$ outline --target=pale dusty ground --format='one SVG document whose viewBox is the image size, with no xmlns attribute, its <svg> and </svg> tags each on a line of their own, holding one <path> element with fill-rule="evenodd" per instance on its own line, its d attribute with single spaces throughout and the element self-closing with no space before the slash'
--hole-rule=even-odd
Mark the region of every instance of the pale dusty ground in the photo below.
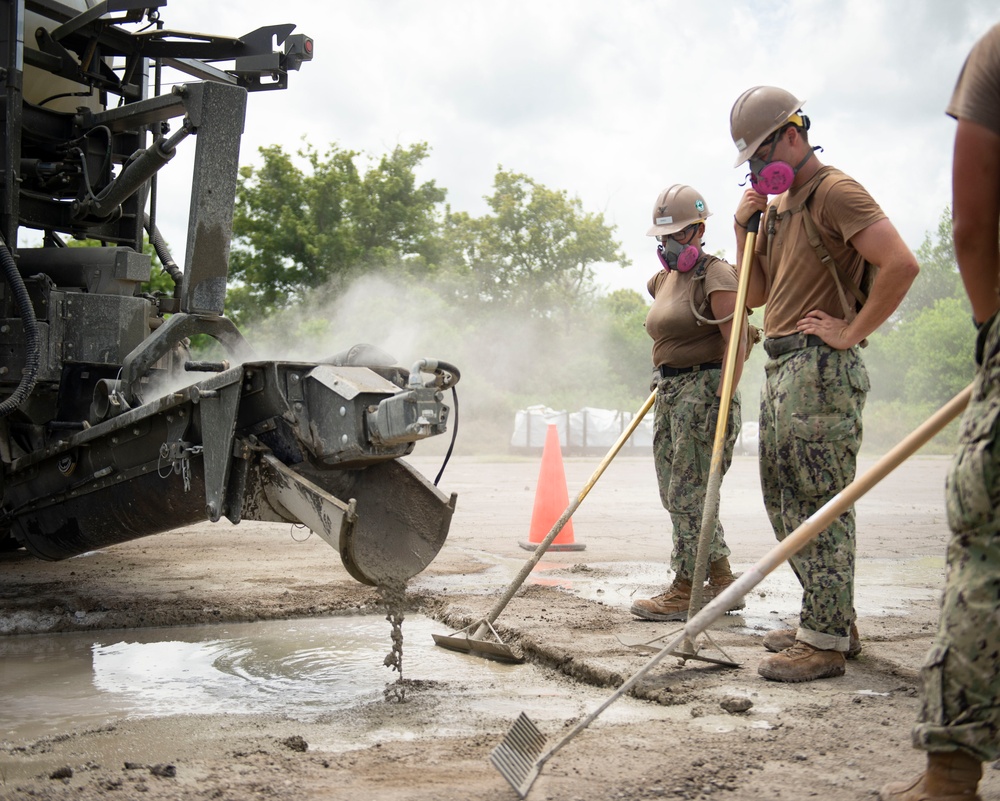
<svg viewBox="0 0 1000 801">
<path fill-rule="evenodd" d="M 756 674 L 762 631 L 777 626 L 797 606 L 783 567 L 750 594 L 744 614 L 729 616 L 712 638 L 740 668 L 733 670 L 668 657 L 644 678 L 628 716 L 598 720 L 547 762 L 529 798 L 592 801 L 607 799 L 866 799 L 884 782 L 919 771 L 923 757 L 909 746 L 909 730 L 917 711 L 916 672 L 933 635 L 947 532 L 943 509 L 945 458 L 925 457 L 906 464 L 859 503 L 858 611 L 865 650 L 842 678 L 802 685 L 770 684 Z M 478 689 L 445 675 L 410 688 L 408 703 L 380 703 L 357 712 L 359 728 L 416 727 L 420 737 L 347 750 L 316 747 L 346 722 L 335 716 L 310 722 L 260 716 L 230 715 L 118 721 L 34 741 L 3 743 L 0 749 L 0 799 L 340 799 L 516 799 L 487 758 L 514 720 L 509 708 L 472 711 L 467 703 Z M 335 553 L 317 537 L 293 543 L 287 527 L 244 523 L 197 526 L 62 563 L 41 563 L 21 554 L 0 556 L 0 630 L 3 634 L 238 621 L 376 611 L 374 591 L 350 581 Z M 496 627 L 540 669 L 563 680 L 581 715 L 593 709 L 650 658 L 621 644 L 656 638 L 673 627 L 634 621 L 627 611 L 631 596 L 649 595 L 657 571 L 667 581 L 666 513 L 659 506 L 649 459 L 619 456 L 573 516 L 575 537 L 587 550 L 546 554 L 542 583 L 535 581 L 504 610 Z M 530 554 L 517 545 L 528 537 L 538 471 L 537 459 L 485 463 L 458 458 L 440 484 L 460 497 L 451 535 L 438 559 L 409 588 L 412 608 L 440 620 L 444 633 L 482 618 Z M 740 457 L 723 486 L 723 517 L 737 570 L 753 563 L 775 544 L 761 506 L 753 457 Z M 549 711 L 544 693 L 526 709 L 553 742 L 574 722 Z M 600 459 L 565 459 L 570 498 L 584 486 Z M 1000 772 L 987 766 L 982 798 L 1000 800 Z M 719 704 L 730 695 L 752 700 L 750 711 L 729 715 Z M 447 723 L 458 720 L 472 733 L 449 736 Z M 433 477 L 436 461 L 417 458 L 412 462 Z M 70 778 L 48 778 L 61 765 L 74 769 Z"/>
</svg>

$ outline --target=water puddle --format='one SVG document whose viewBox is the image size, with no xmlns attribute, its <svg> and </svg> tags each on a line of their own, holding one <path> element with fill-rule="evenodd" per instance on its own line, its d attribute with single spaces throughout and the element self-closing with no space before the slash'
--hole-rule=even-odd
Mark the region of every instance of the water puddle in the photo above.
<svg viewBox="0 0 1000 801">
<path fill-rule="evenodd" d="M 0 637 L 3 682 L 0 686 L 0 739 L 36 738 L 69 728 L 98 725 L 115 718 L 228 713 L 276 714 L 303 720 L 343 707 L 381 700 L 386 687 L 398 679 L 384 664 L 389 624 L 380 616 L 346 617 L 150 629 Z M 433 646 L 431 633 L 442 628 L 433 621 L 416 615 L 406 619 L 407 681 L 432 679 L 444 675 L 466 680 L 502 675 L 507 666 L 480 660 L 470 663 Z"/>
<path fill-rule="evenodd" d="M 406 703 L 391 702 L 386 691 L 398 678 L 385 664 L 387 621 L 375 615 L 112 631 L 0 637 L 0 742 L 26 742 L 74 730 L 92 729 L 126 719 L 161 718 L 189 715 L 272 715 L 295 721 L 331 724 L 329 740 L 321 745 L 328 750 L 357 747 L 389 737 L 412 738 L 430 724 L 436 731 L 474 729 L 483 717 L 505 720 L 530 707 L 539 720 L 579 716 L 606 693 L 599 688 L 586 688 L 534 665 L 511 665 L 461 654 L 434 645 L 432 633 L 448 633 L 439 623 L 421 615 L 408 616 L 404 625 L 408 689 Z M 606 718 L 618 721 L 664 717 L 664 708 L 624 699 Z M 462 718 L 446 713 L 456 698 L 461 698 Z"/>
</svg>

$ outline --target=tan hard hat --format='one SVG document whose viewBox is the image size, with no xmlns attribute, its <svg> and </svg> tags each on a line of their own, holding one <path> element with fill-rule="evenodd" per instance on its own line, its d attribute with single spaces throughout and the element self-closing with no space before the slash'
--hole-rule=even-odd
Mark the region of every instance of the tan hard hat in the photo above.
<svg viewBox="0 0 1000 801">
<path fill-rule="evenodd" d="M 749 159 L 769 135 L 779 128 L 798 112 L 805 101 L 797 99 L 790 93 L 780 88 L 768 86 L 756 86 L 744 92 L 736 101 L 731 111 L 731 134 L 739 154 L 734 166 L 738 166 Z"/>
<path fill-rule="evenodd" d="M 676 233 L 695 223 L 704 222 L 711 214 L 701 194 L 690 186 L 679 184 L 675 184 L 662 191 L 657 198 L 653 211 L 653 226 L 647 231 L 647 236 L 663 236 Z"/>
</svg>

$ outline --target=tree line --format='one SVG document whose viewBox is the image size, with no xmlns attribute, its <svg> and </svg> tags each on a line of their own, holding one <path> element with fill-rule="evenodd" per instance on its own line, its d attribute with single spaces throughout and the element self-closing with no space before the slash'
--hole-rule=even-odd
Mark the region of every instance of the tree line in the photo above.
<svg viewBox="0 0 1000 801">
<path fill-rule="evenodd" d="M 483 216 L 453 210 L 437 182 L 417 178 L 430 147 L 423 143 L 394 149 L 375 160 L 333 144 L 321 153 L 308 144 L 292 155 L 277 145 L 261 148 L 259 165 L 240 168 L 226 313 L 261 340 L 317 358 L 365 340 L 401 357 L 448 359 L 463 369 L 463 410 L 486 443 L 502 447 L 511 433 L 514 411 L 536 403 L 572 411 L 584 406 L 636 410 L 650 392 L 650 341 L 643 328 L 649 298 L 631 289 L 602 293 L 595 281 L 595 267 L 606 264 L 629 265 L 612 226 L 565 191 L 547 188 L 528 176 L 498 167 Z M 871 337 L 865 355 L 873 386 L 866 412 L 866 442 L 880 449 L 891 446 L 972 379 L 974 330 L 952 249 L 950 212 L 947 208 L 916 252 L 922 271 L 895 316 Z M 752 352 L 742 383 L 744 419 L 755 419 L 764 355 L 759 346 Z M 948 435 L 939 447 L 950 448 Z"/>
</svg>

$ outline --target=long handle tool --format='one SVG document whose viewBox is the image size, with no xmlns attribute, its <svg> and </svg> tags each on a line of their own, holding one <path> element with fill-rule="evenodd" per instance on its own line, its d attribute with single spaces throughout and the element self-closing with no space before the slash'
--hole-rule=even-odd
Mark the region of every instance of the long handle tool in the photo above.
<svg viewBox="0 0 1000 801">
<path fill-rule="evenodd" d="M 524 658 L 502 642 L 492 625 L 520 587 L 556 537 L 574 513 L 610 463 L 633 433 L 655 402 L 656 394 L 654 390 L 605 456 L 582 490 L 568 506 L 543 540 L 539 542 L 535 550 L 502 596 L 484 619 L 449 635 L 432 635 L 436 644 L 446 648 L 500 661 L 521 662 Z M 492 634 L 494 640 L 486 639 L 487 634 Z"/>
<path fill-rule="evenodd" d="M 721 386 L 719 412 L 715 433 L 695 567 L 692 579 L 692 591 L 689 609 L 689 618 L 702 608 L 704 582 L 708 566 L 709 546 L 717 525 L 720 500 L 720 492 L 727 426 L 731 408 L 736 366 L 742 334 L 738 327 L 743 323 L 754 252 L 761 214 L 758 210 L 749 220 L 740 271 L 731 333 L 727 347 Z"/>
<path fill-rule="evenodd" d="M 777 545 L 686 623 L 683 631 L 648 662 L 595 710 L 579 722 L 557 742 L 546 748 L 544 736 L 523 711 L 489 757 L 493 765 L 521 797 L 525 798 L 545 762 L 592 722 L 612 703 L 630 690 L 643 676 L 686 639 L 694 639 L 765 578 L 768 574 L 811 541 L 833 521 L 893 470 L 908 458 L 962 412 L 968 403 L 972 390 L 971 384 L 952 399 L 883 457 L 815 512 L 784 540 Z"/>
</svg>

